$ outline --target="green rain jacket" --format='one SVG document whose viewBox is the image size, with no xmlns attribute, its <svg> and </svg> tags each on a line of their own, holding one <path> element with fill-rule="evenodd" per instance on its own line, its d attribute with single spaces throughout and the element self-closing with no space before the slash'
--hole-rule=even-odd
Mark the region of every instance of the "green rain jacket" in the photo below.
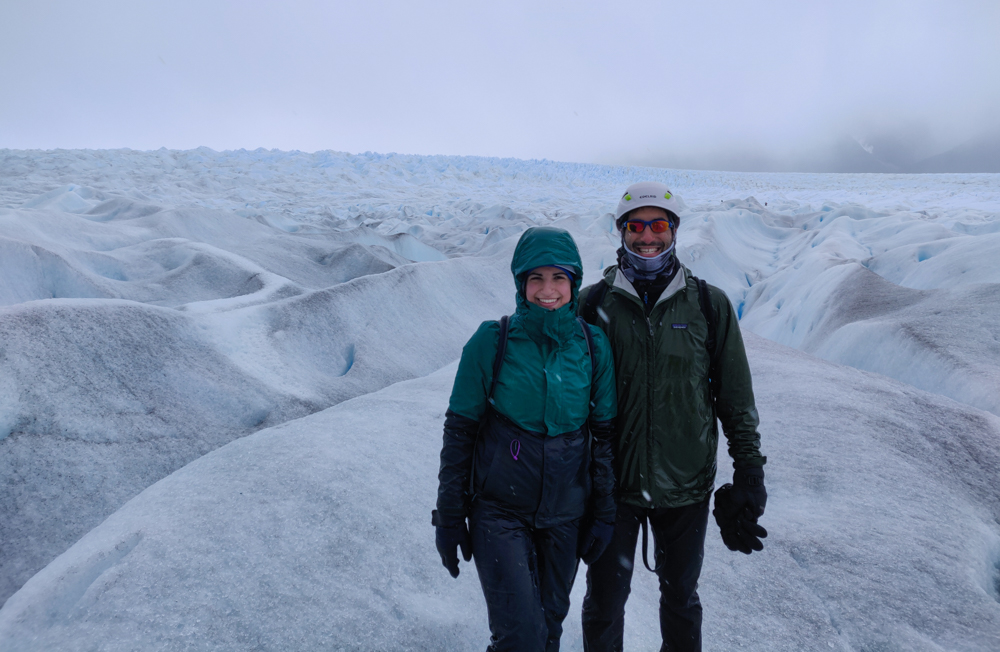
<svg viewBox="0 0 1000 652">
<path fill-rule="evenodd" d="M 721 421 L 735 466 L 762 466 L 767 460 L 759 451 L 758 417 L 744 345 L 732 304 L 720 289 L 710 286 L 712 310 L 716 316 L 716 347 L 719 363 L 719 392 L 714 411 L 708 380 L 710 357 L 706 347 L 707 321 L 701 311 L 696 281 L 682 264 L 647 317 L 637 292 L 617 266 L 607 268 L 603 282 L 610 286 L 599 308 L 597 322 L 608 333 L 614 357 L 619 410 L 616 424 L 618 432 L 615 463 L 619 502 L 642 507 L 677 507 L 700 502 L 710 497 L 714 485 L 718 439 L 716 417 Z M 589 286 L 581 292 L 580 307 L 594 286 Z"/>
<path fill-rule="evenodd" d="M 488 400 L 499 333 L 498 321 L 485 321 L 464 347 L 445 420 L 436 519 L 438 525 L 453 526 L 467 517 L 472 503 L 479 500 L 495 504 L 537 528 L 552 527 L 583 516 L 613 523 L 615 512 L 612 456 L 616 394 L 610 344 L 600 328 L 591 327 L 595 360 L 592 368 L 586 337 L 575 313 L 583 264 L 570 234 L 560 229 L 536 227 L 524 232 L 514 253 L 511 268 L 517 288 L 517 308 L 509 323 L 506 353 L 489 410 Z M 559 266 L 573 271 L 572 300 L 560 309 L 548 310 L 527 301 L 523 288 L 528 271 L 543 266 Z"/>
<path fill-rule="evenodd" d="M 570 235 L 560 229 L 536 227 L 526 232 L 515 251 L 511 266 L 517 288 L 517 309 L 510 321 L 506 355 L 493 398 L 496 410 L 524 429 L 553 436 L 579 429 L 590 418 L 596 421 L 610 421 L 616 414 L 613 364 L 608 339 L 600 328 L 592 328 L 596 359 L 596 373 L 593 384 L 586 338 L 575 315 L 582 273 L 582 262 Z M 498 321 L 487 321 L 482 324 L 463 349 L 449 406 L 454 413 L 478 422 L 485 414 L 499 332 Z M 549 310 L 528 302 L 524 294 L 524 282 L 528 271 L 542 266 L 560 266 L 573 271 L 572 302 L 556 310 Z"/>
</svg>

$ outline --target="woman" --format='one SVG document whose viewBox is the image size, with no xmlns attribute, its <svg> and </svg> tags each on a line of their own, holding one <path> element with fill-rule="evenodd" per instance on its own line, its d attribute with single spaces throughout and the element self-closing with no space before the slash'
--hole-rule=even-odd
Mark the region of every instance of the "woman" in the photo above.
<svg viewBox="0 0 1000 652">
<path fill-rule="evenodd" d="M 549 652 L 557 650 L 580 555 L 588 565 L 600 555 L 610 539 L 615 515 L 611 436 L 617 407 L 610 345 L 602 331 L 575 318 L 583 264 L 570 233 L 559 229 L 538 227 L 526 230 L 517 244 L 511 266 L 517 289 L 517 310 L 508 322 L 505 342 L 501 322 L 485 321 L 464 347 L 445 421 L 437 506 L 433 516 L 438 552 L 453 577 L 459 576 L 457 551 L 460 546 L 467 562 L 473 555 L 487 604 L 492 639 L 488 651 Z"/>
</svg>

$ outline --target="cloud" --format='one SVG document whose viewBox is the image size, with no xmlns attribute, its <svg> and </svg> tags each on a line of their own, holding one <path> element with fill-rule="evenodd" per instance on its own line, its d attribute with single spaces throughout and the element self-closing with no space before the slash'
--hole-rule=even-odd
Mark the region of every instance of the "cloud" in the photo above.
<svg viewBox="0 0 1000 652">
<path fill-rule="evenodd" d="M 781 161 L 804 156 L 840 136 L 920 130 L 943 149 L 990 126 L 1000 112 L 1000 81 L 994 67 L 1000 56 L 1000 4 L 970 1 L 945 7 L 937 2 L 746 3 L 742 2 L 512 3 L 497 4 L 376 2 L 356 5 L 318 2 L 159 2 L 138 4 L 117 0 L 85 6 L 70 2 L 14 3 L 0 29 L 0 83 L 9 99 L 0 108 L 0 147 L 178 147 L 318 149 L 490 155 L 601 162 L 760 160 Z"/>
</svg>

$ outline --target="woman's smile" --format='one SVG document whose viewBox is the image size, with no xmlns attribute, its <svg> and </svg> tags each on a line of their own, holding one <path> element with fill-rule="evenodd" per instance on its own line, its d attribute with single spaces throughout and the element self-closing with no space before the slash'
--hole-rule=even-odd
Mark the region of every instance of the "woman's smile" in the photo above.
<svg viewBox="0 0 1000 652">
<path fill-rule="evenodd" d="M 525 295 L 528 301 L 547 309 L 553 310 L 568 304 L 572 297 L 572 285 L 568 275 L 564 270 L 553 266 L 546 266 L 533 269 L 529 272 L 525 285 Z"/>
</svg>

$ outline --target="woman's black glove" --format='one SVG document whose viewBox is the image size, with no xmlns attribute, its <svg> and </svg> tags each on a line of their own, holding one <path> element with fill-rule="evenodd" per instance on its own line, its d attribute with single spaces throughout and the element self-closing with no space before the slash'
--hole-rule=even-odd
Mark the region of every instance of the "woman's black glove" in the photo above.
<svg viewBox="0 0 1000 652">
<path fill-rule="evenodd" d="M 767 494 L 764 484 L 764 469 L 760 467 L 746 467 L 734 469 L 732 499 L 735 505 L 740 508 L 745 506 L 749 508 L 754 521 L 764 514 L 767 498 Z"/>
<path fill-rule="evenodd" d="M 458 548 L 461 547 L 463 557 L 467 563 L 472 560 L 472 546 L 471 537 L 464 519 L 455 524 L 443 525 L 437 509 L 432 511 L 432 524 L 436 526 L 435 542 L 443 564 L 448 570 L 453 578 L 457 578 L 459 574 L 459 562 L 457 554 Z"/>
<path fill-rule="evenodd" d="M 608 546 L 614 533 L 614 523 L 597 520 L 591 525 L 582 539 L 579 551 L 579 556 L 588 566 L 599 558 Z"/>
</svg>

